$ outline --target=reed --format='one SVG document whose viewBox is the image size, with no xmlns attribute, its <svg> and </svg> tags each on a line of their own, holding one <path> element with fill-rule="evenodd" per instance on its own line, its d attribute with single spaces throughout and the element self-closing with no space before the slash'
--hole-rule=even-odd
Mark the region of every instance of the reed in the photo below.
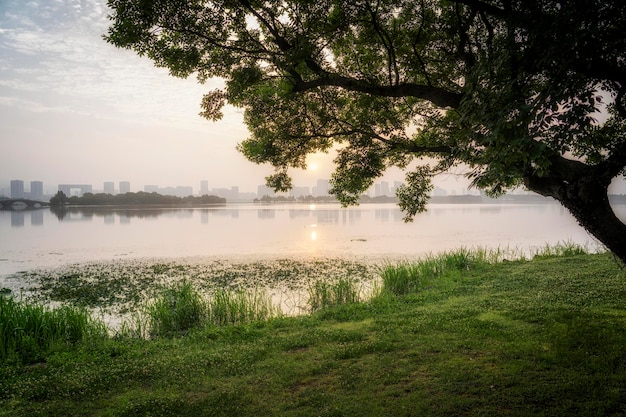
<svg viewBox="0 0 626 417">
<path fill-rule="evenodd" d="M 161 295 L 148 305 L 145 311 L 148 318 L 145 320 L 142 315 L 135 316 L 131 323 L 126 323 L 122 330 L 121 334 L 139 337 L 146 334 L 151 337 L 168 336 L 195 328 L 210 326 L 222 326 L 249 323 L 256 321 L 268 320 L 279 315 L 279 308 L 275 307 L 264 291 L 258 290 L 252 291 L 221 289 L 215 290 L 210 297 L 206 298 L 196 290 L 192 283 L 185 281 L 164 290 Z"/>
<path fill-rule="evenodd" d="M 147 305 L 146 312 L 148 319 L 149 336 L 163 336 L 186 331 L 192 328 L 200 326 L 205 323 L 207 315 L 207 304 L 200 294 L 189 281 L 183 281 L 173 286 L 164 289 L 158 297 Z"/>
<path fill-rule="evenodd" d="M 317 281 L 308 288 L 308 306 L 311 312 L 315 312 L 324 308 L 345 304 L 350 304 L 360 302 L 360 292 L 354 279 L 346 278 L 340 278 L 331 282 L 323 280 Z"/>
<path fill-rule="evenodd" d="M 591 250 L 587 247 L 573 242 L 566 241 L 564 242 L 560 242 L 554 245 L 549 245 L 547 243 L 544 247 L 537 249 L 533 252 L 533 258 L 542 258 L 557 257 L 561 256 L 565 257 L 590 254 Z"/>
<path fill-rule="evenodd" d="M 0 300 L 0 357 L 4 360 L 15 360 L 25 363 L 36 362 L 44 358 L 48 350 L 54 346 L 64 346 L 75 345 L 90 338 L 102 338 L 107 336 L 107 330 L 105 324 L 101 321 L 94 319 L 88 311 L 76 307 L 66 306 L 53 309 L 40 305 L 33 305 L 2 296 Z"/>
<path fill-rule="evenodd" d="M 429 255 L 416 262 L 402 262 L 398 264 L 389 264 L 383 265 L 380 271 L 383 290 L 398 295 L 406 294 L 417 291 L 427 285 L 431 280 L 453 272 L 467 271 L 480 268 L 503 260 L 507 252 L 500 250 L 491 250 L 460 248 L 456 250 L 436 255 Z"/>
<path fill-rule="evenodd" d="M 266 320 L 280 315 L 280 309 L 272 304 L 270 299 L 265 292 L 260 290 L 248 291 L 240 290 L 236 291 L 225 289 L 218 289 L 213 292 L 212 296 L 208 301 L 208 323 L 212 325 L 219 326 L 248 323 Z"/>
</svg>

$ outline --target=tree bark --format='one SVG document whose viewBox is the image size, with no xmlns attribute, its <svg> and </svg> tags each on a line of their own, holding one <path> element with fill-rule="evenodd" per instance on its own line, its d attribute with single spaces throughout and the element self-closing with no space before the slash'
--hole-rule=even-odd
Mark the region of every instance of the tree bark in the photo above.
<svg viewBox="0 0 626 417">
<path fill-rule="evenodd" d="M 610 204 L 608 196 L 608 187 L 612 178 L 602 168 L 587 165 L 581 162 L 566 159 L 560 156 L 554 158 L 550 173 L 545 176 L 540 177 L 530 174 L 524 177 L 526 187 L 539 194 L 552 197 L 561 203 L 570 212 L 580 225 L 599 241 L 626 265 L 626 226 L 615 214 Z"/>
</svg>

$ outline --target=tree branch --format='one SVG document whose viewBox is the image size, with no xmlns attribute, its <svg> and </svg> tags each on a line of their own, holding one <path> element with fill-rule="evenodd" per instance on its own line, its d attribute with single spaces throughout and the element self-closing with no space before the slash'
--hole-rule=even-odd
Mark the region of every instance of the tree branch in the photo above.
<svg viewBox="0 0 626 417">
<path fill-rule="evenodd" d="M 383 86 L 364 81 L 325 72 L 323 76 L 315 80 L 301 82 L 296 80 L 293 90 L 295 92 L 304 91 L 326 86 L 330 86 L 339 87 L 347 90 L 385 97 L 413 97 L 423 99 L 429 101 L 439 107 L 446 108 L 459 108 L 463 95 L 441 88 L 410 83 L 406 83 L 390 86 Z"/>
</svg>

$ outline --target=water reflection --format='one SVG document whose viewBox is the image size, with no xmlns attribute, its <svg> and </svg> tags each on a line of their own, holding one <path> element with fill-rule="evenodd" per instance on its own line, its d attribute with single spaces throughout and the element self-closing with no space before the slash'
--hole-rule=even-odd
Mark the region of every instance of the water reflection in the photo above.
<svg viewBox="0 0 626 417">
<path fill-rule="evenodd" d="M 24 226 L 24 222 L 25 214 L 23 211 L 12 211 L 10 212 L 11 216 L 11 226 L 14 227 L 22 227 Z"/>
<path fill-rule="evenodd" d="M 277 221 L 281 219 L 295 222 L 311 219 L 318 225 L 341 225 L 348 226 L 360 223 L 368 218 L 378 223 L 404 223 L 404 214 L 396 206 L 364 205 L 359 208 L 341 209 L 335 206 L 309 204 L 311 205 L 262 207 L 247 205 L 204 208 L 129 208 L 93 207 L 52 207 L 48 209 L 13 211 L 6 211 L 4 215 L 10 217 L 11 227 L 20 228 L 29 223 L 33 226 L 43 226 L 50 212 L 62 223 L 91 222 L 101 218 L 104 225 L 122 224 L 127 226 L 135 219 L 143 221 L 156 221 L 160 219 L 168 219 L 198 222 L 203 225 L 212 225 L 211 218 L 237 220 L 243 215 L 247 216 L 252 214 L 258 219 L 266 221 Z M 432 205 L 427 212 L 417 215 L 415 220 L 428 218 L 432 216 L 440 217 L 454 216 L 460 218 L 467 218 L 475 215 L 486 216 L 504 215 L 511 211 L 541 214 L 556 211 L 561 215 L 569 215 L 566 209 L 557 205 L 533 205 L 523 206 L 501 205 L 459 205 Z"/>
<path fill-rule="evenodd" d="M 218 207 L 180 208 L 123 208 L 85 207 L 12 212 L 0 211 L 0 274 L 45 265 L 99 259 L 116 259 L 120 257 L 255 256 L 289 256 L 293 255 L 332 256 L 354 255 L 363 256 L 409 255 L 442 251 L 461 246 L 542 246 L 550 242 L 569 241 L 585 243 L 589 237 L 571 218 L 566 210 L 555 204 L 540 206 L 432 205 L 427 212 L 417 215 L 412 223 L 403 223 L 403 214 L 395 205 L 369 204 L 344 209 L 332 204 L 303 205 L 291 204 L 268 206 L 242 204 Z"/>
<path fill-rule="evenodd" d="M 274 209 L 258 209 L 257 213 L 257 217 L 260 219 L 274 219 L 276 214 L 276 210 Z"/>
<path fill-rule="evenodd" d="M 34 226 L 42 226 L 44 221 L 44 214 L 43 210 L 35 210 L 30 212 L 31 221 L 31 225 Z"/>
</svg>

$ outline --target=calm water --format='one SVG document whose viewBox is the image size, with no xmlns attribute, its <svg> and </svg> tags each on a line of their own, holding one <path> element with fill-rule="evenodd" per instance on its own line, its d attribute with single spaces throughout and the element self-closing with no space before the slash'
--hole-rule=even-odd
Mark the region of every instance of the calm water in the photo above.
<svg viewBox="0 0 626 417">
<path fill-rule="evenodd" d="M 566 241 L 596 246 L 594 240 L 578 226 L 568 212 L 556 204 L 532 205 L 431 205 L 428 212 L 417 216 L 413 223 L 404 223 L 399 208 L 390 204 L 364 205 L 343 210 L 337 205 L 283 205 L 263 206 L 243 204 L 211 208 L 175 209 L 105 209 L 71 210 L 61 219 L 47 209 L 20 212 L 0 211 L 0 276 L 31 269 L 60 266 L 77 262 L 140 258 L 216 257 L 220 258 L 333 257 L 337 256 L 376 259 L 416 256 L 461 247 L 507 247 L 525 250 Z M 619 213 L 626 214 L 626 206 L 618 206 Z"/>
</svg>

